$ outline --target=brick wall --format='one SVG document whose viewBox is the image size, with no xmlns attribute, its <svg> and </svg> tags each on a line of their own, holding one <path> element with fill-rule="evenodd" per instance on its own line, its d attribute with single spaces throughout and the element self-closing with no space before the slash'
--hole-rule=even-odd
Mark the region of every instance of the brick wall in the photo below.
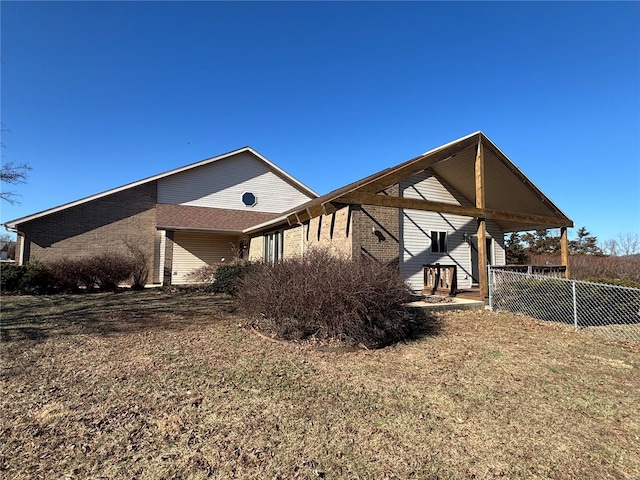
<svg viewBox="0 0 640 480">
<path fill-rule="evenodd" d="M 249 246 L 248 259 L 251 261 L 262 261 L 264 254 L 264 240 L 262 235 L 258 235 L 260 236 L 252 237 L 249 241 Z"/>
<path fill-rule="evenodd" d="M 376 206 L 354 206 L 352 215 L 353 219 L 353 258 L 363 257 L 371 258 L 384 263 L 390 263 L 398 265 L 400 249 L 400 210 L 395 208 Z M 399 192 L 397 184 L 385 190 L 388 195 L 398 196 Z"/>
<path fill-rule="evenodd" d="M 347 258 L 371 258 L 384 263 L 398 264 L 400 243 L 399 238 L 400 220 L 399 209 L 375 206 L 354 206 L 344 207 L 329 215 L 322 215 L 312 219 L 303 225 L 293 227 L 284 231 L 284 258 L 289 258 L 300 254 L 300 236 L 302 236 L 303 250 L 307 251 L 313 247 L 329 248 L 336 253 Z M 263 235 L 251 239 L 249 259 L 259 262 L 263 257 Z M 396 185 L 386 190 L 389 195 L 398 195 L 398 186 Z"/>
<path fill-rule="evenodd" d="M 302 253 L 303 243 L 302 245 L 303 230 L 302 225 L 287 229 L 283 233 L 283 257 L 284 259 L 300 257 Z"/>
<path fill-rule="evenodd" d="M 154 259 L 154 241 L 156 221 L 155 209 L 156 197 L 156 182 L 151 182 L 53 213 L 19 225 L 18 230 L 24 234 L 22 245 L 24 249 L 23 262 L 38 260 L 43 262 L 66 258 L 75 258 L 100 253 L 110 252 L 127 253 L 124 241 L 129 241 L 143 248 L 148 254 L 150 259 Z"/>
<path fill-rule="evenodd" d="M 347 258 L 351 258 L 352 252 L 352 217 L 351 208 L 346 206 L 329 215 L 322 215 L 312 219 L 307 223 L 300 227 L 302 231 L 305 251 L 315 247 L 328 248 Z"/>
</svg>

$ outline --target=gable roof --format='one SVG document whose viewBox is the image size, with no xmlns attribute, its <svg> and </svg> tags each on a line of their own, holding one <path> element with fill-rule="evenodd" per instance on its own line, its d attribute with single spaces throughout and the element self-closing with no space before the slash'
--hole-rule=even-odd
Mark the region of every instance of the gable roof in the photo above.
<svg viewBox="0 0 640 480">
<path fill-rule="evenodd" d="M 302 183 L 268 160 L 252 148 L 247 146 L 236 150 L 190 164 L 130 183 L 99 193 L 70 202 L 33 214 L 5 222 L 4 225 L 7 229 L 15 230 L 19 224 L 34 220 L 41 217 L 88 202 L 128 189 L 132 188 L 179 173 L 190 170 L 243 153 L 250 153 L 265 164 L 277 174 L 306 194 L 312 197 L 318 197 L 318 194 Z"/>
<path fill-rule="evenodd" d="M 307 202 L 275 219 L 245 230 L 245 233 L 254 233 L 281 225 L 301 223 L 323 214 L 331 213 L 345 204 L 368 204 L 438 211 L 474 217 L 490 218 L 507 232 L 573 226 L 573 222 L 525 176 L 523 172 L 490 140 L 480 130 L 392 167 L 388 168 Z M 416 174 L 429 170 L 449 184 L 469 201 L 470 205 L 475 205 L 475 162 L 478 145 L 483 147 L 485 178 L 485 206 L 481 209 L 474 207 L 459 208 L 459 206 L 406 198 L 382 197 L 379 192 Z"/>
</svg>

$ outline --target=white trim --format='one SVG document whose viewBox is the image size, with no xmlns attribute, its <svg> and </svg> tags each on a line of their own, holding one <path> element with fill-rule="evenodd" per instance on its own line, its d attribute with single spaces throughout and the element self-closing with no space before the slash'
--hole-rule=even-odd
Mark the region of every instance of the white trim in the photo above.
<svg viewBox="0 0 640 480">
<path fill-rule="evenodd" d="M 286 220 L 290 214 L 284 215 L 262 223 L 248 228 L 242 231 L 243 234 L 250 234 L 255 231 L 268 226 L 272 225 L 276 225 Z"/>
<path fill-rule="evenodd" d="M 198 232 L 219 233 L 224 234 L 235 235 L 239 235 L 243 233 L 243 231 L 239 230 L 208 228 L 181 227 L 174 226 L 157 226 L 156 229 L 166 231 L 177 231 Z"/>
<path fill-rule="evenodd" d="M 457 139 L 437 147 L 422 154 L 421 157 L 432 154 L 438 151 L 458 143 L 463 141 L 474 136 L 483 135 L 488 139 L 480 130 Z"/>
<path fill-rule="evenodd" d="M 319 195 L 308 187 L 278 167 L 256 151 L 250 147 L 243 147 L 243 148 L 181 167 L 112 189 L 61 205 L 30 215 L 3 223 L 7 229 L 14 228 L 19 224 L 26 222 L 97 199 L 154 181 L 188 170 L 195 168 L 236 155 L 242 153 L 249 152 L 268 166 L 278 174 L 312 197 L 318 197 Z"/>
<path fill-rule="evenodd" d="M 19 241 L 20 252 L 18 264 L 20 266 L 24 264 L 24 260 L 25 240 L 25 236 L 18 233 L 17 237 L 18 243 Z"/>
</svg>

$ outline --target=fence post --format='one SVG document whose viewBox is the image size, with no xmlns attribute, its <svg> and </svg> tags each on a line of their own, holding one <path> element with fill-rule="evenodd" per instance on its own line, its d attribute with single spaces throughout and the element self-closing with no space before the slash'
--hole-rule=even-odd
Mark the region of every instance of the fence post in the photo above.
<svg viewBox="0 0 640 480">
<path fill-rule="evenodd" d="M 492 275 L 493 273 L 489 264 L 487 267 L 488 272 L 487 276 L 488 286 L 489 308 L 490 311 L 493 311 L 493 305 L 492 298 L 493 290 L 492 286 L 493 282 Z"/>
<path fill-rule="evenodd" d="M 578 318 L 577 305 L 576 286 L 576 282 L 572 281 L 572 289 L 573 305 L 574 321 L 574 325 L 576 332 L 578 329 Z"/>
</svg>

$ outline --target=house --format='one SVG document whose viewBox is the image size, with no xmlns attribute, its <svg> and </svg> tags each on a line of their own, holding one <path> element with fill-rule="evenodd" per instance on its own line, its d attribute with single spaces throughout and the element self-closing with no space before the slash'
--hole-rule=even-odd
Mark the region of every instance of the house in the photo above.
<svg viewBox="0 0 640 480">
<path fill-rule="evenodd" d="M 316 193 L 283 171 L 251 148 L 247 147 L 227 153 L 5 223 L 5 228 L 18 234 L 16 257 L 19 264 L 35 260 L 46 262 L 64 258 L 86 256 L 97 253 L 127 252 L 125 242 L 133 244 L 152 258 L 150 282 L 154 284 L 186 284 L 188 272 L 208 264 L 217 264 L 230 259 L 246 245 L 243 230 L 275 218 L 294 207 L 317 197 Z"/>
<path fill-rule="evenodd" d="M 320 196 L 248 147 L 6 223 L 6 228 L 19 234 L 18 261 L 43 260 L 121 248 L 124 237 L 153 252 L 153 283 L 174 284 L 188 283 L 187 273 L 200 266 L 220 263 L 236 254 L 248 259 L 273 262 L 299 255 L 313 246 L 328 246 L 348 258 L 367 257 L 384 263 L 394 263 L 412 288 L 421 291 L 428 281 L 427 269 L 447 266 L 450 277 L 446 281 L 462 289 L 478 285 L 487 292 L 487 264 L 505 265 L 504 235 L 509 232 L 553 228 L 561 228 L 563 263 L 568 264 L 567 228 L 574 224 L 482 132 L 476 132 L 324 195 Z"/>
</svg>

